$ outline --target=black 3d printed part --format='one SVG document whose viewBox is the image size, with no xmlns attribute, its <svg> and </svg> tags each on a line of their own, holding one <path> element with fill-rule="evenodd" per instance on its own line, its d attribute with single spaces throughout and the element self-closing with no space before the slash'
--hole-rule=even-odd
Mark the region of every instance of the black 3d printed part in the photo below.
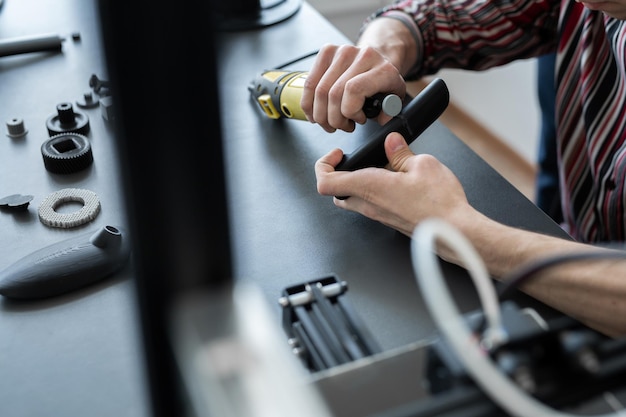
<svg viewBox="0 0 626 417">
<path fill-rule="evenodd" d="M 351 171 L 367 167 L 383 167 L 388 163 L 384 149 L 384 142 L 388 134 L 392 132 L 400 132 L 409 144 L 414 140 L 440 116 L 449 104 L 449 92 L 445 83 L 442 79 L 437 78 L 432 81 L 414 98 L 408 103 L 399 115 L 383 126 L 368 139 L 367 143 L 351 154 L 346 154 L 335 170 Z"/>
<path fill-rule="evenodd" d="M 86 233 L 41 249 L 19 260 L 0 272 L 0 294 L 8 298 L 21 299 L 33 299 L 50 297 L 74 290 L 96 282 L 115 272 L 127 262 L 130 252 L 130 246 L 127 238 L 123 236 L 119 228 L 107 225 L 94 232 Z"/>
<path fill-rule="evenodd" d="M 47 119 L 46 124 L 49 135 L 51 136 L 62 133 L 67 133 L 71 132 L 86 135 L 90 130 L 89 120 L 86 114 L 80 111 L 75 111 L 71 103 L 65 102 L 57 105 L 57 113 L 52 115 Z"/>
<path fill-rule="evenodd" d="M 93 158 L 92 149 L 89 140 L 83 135 L 76 133 L 63 133 L 53 136 L 44 142 L 41 147 L 41 151 L 45 167 L 48 171 L 58 174 L 69 174 L 83 170 L 90 166 L 93 162 Z"/>
<path fill-rule="evenodd" d="M 91 92 L 87 92 L 83 94 L 83 97 L 76 101 L 76 103 L 79 107 L 88 109 L 98 107 L 100 103 L 96 100 Z"/>
<path fill-rule="evenodd" d="M 347 284 L 343 281 L 339 282 L 334 275 L 317 280 L 285 288 L 278 302 L 283 308 L 282 324 L 294 353 L 299 357 L 310 371 L 319 371 L 379 353 L 381 350 L 346 298 Z"/>
<path fill-rule="evenodd" d="M 5 207 L 11 210 L 20 211 L 25 211 L 34 197 L 30 195 L 13 194 L 13 195 L 6 196 L 0 199 L 0 207 Z"/>
</svg>

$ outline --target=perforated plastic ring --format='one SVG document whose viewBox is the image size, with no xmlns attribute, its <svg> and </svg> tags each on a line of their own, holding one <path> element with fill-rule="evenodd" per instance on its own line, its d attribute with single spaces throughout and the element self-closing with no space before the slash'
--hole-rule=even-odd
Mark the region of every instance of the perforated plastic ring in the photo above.
<svg viewBox="0 0 626 417">
<path fill-rule="evenodd" d="M 69 228 L 81 225 L 93 220 L 98 214 L 100 210 L 100 202 L 98 196 L 90 190 L 71 188 L 60 190 L 49 195 L 44 199 L 39 208 L 39 216 L 40 220 L 43 224 L 51 227 L 64 228 Z M 83 207 L 77 211 L 69 213 L 60 213 L 55 210 L 67 202 L 77 202 L 83 204 Z"/>
</svg>

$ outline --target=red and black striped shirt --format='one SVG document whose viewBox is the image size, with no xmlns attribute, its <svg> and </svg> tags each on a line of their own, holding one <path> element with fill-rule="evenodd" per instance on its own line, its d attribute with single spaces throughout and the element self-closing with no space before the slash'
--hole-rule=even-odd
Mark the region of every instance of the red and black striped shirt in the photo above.
<svg viewBox="0 0 626 417">
<path fill-rule="evenodd" d="M 514 60 L 538 56 L 553 51 L 557 52 L 555 81 L 557 89 L 556 106 L 557 142 L 564 217 L 568 231 L 576 240 L 592 242 L 626 241 L 626 22 L 586 8 L 573 0 L 468 0 L 403 0 L 383 7 L 369 18 L 375 18 L 390 10 L 397 10 L 409 14 L 419 29 L 418 61 L 407 78 L 415 78 L 436 73 L 440 68 L 462 68 L 470 70 L 482 70 L 509 63 Z"/>
</svg>

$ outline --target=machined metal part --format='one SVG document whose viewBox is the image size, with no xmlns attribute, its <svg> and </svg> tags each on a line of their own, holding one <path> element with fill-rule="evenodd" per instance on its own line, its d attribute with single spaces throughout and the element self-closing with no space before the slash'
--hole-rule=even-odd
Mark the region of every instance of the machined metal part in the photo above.
<svg viewBox="0 0 626 417">
<path fill-rule="evenodd" d="M 314 301 L 314 297 L 312 293 L 310 284 L 308 284 L 304 287 L 304 291 L 299 292 L 282 297 L 279 300 L 279 304 L 284 307 L 289 306 L 294 306 L 304 305 Z M 322 292 L 324 296 L 329 297 L 337 296 L 345 292 L 347 285 L 345 282 L 340 283 L 338 282 L 321 286 L 320 282 L 316 284 Z"/>
</svg>

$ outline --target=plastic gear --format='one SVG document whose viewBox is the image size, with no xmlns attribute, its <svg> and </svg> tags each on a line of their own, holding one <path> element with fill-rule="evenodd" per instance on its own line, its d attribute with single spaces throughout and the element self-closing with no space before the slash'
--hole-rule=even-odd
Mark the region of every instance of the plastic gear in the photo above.
<svg viewBox="0 0 626 417">
<path fill-rule="evenodd" d="M 47 119 L 46 124 L 49 135 L 51 136 L 62 133 L 77 133 L 85 135 L 89 133 L 90 129 L 89 119 L 86 114 L 80 111 L 75 111 L 71 103 L 66 102 L 56 105 L 57 113 L 52 115 Z"/>
<path fill-rule="evenodd" d="M 46 169 L 51 172 L 59 174 L 69 174 L 83 170 L 93 163 L 93 156 L 91 146 L 87 137 L 77 133 L 62 133 L 51 137 L 42 144 L 41 151 Z"/>
</svg>

